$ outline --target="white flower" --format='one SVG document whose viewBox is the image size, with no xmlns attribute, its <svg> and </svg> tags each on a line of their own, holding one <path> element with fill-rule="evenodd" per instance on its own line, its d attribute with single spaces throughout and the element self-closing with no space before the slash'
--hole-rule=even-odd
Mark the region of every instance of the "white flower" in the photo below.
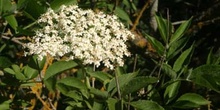
<svg viewBox="0 0 220 110">
<path fill-rule="evenodd" d="M 96 13 L 91 10 L 83 10 L 79 8 L 75 5 L 65 6 L 63 5 L 58 12 L 54 12 L 52 9 L 48 9 L 48 11 L 39 18 L 38 22 L 43 28 L 36 30 L 36 34 L 33 38 L 33 42 L 28 43 L 24 46 L 30 51 L 24 52 L 28 55 L 37 54 L 40 60 L 41 59 L 48 54 L 49 54 L 58 60 L 64 56 L 68 57 L 68 60 L 77 59 L 81 59 L 84 64 L 93 64 L 98 68 L 101 64 L 113 70 L 115 65 L 124 66 L 123 56 L 130 56 L 130 52 L 128 52 L 127 47 L 125 43 L 129 38 L 134 38 L 134 35 L 128 30 L 124 26 L 118 19 L 115 15 L 108 15 L 102 12 Z"/>
</svg>

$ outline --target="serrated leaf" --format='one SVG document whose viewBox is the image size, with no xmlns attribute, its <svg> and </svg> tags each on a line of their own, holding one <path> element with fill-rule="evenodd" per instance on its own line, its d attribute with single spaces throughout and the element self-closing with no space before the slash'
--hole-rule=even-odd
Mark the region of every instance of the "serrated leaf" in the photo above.
<svg viewBox="0 0 220 110">
<path fill-rule="evenodd" d="M 158 78 L 154 77 L 149 77 L 139 76 L 141 77 L 136 77 L 132 79 L 127 83 L 125 85 L 121 86 L 122 95 L 126 95 L 130 93 L 132 93 L 139 90 L 144 87 L 148 86 L 150 84 L 156 83 L 158 80 Z"/>
<path fill-rule="evenodd" d="M 174 42 L 181 38 L 185 33 L 189 27 L 191 23 L 192 19 L 191 17 L 190 19 L 180 25 L 173 35 L 171 37 L 169 45 L 170 45 Z"/>
<path fill-rule="evenodd" d="M 177 75 L 177 74 L 172 68 L 170 65 L 163 63 L 161 67 L 162 71 L 164 71 L 166 75 L 168 75 L 171 79 L 175 79 Z"/>
<path fill-rule="evenodd" d="M 131 102 L 131 106 L 132 106 L 137 109 L 142 110 L 164 110 L 164 108 L 162 107 L 157 103 L 153 101 L 145 100 L 141 100 L 137 101 Z"/>
<path fill-rule="evenodd" d="M 153 48 L 156 49 L 157 53 L 161 56 L 164 54 L 164 50 L 165 48 L 162 43 L 153 37 L 149 36 L 151 35 L 146 35 L 146 37 L 150 43 L 151 45 L 152 43 Z"/>
<path fill-rule="evenodd" d="M 172 27 L 170 26 L 172 25 L 168 26 L 169 25 L 167 20 L 166 20 L 160 16 L 156 16 L 158 15 L 155 16 L 159 31 L 162 38 L 165 43 L 167 43 L 169 33 L 168 29 L 169 30 L 168 28 Z"/>
<path fill-rule="evenodd" d="M 179 89 L 181 82 L 179 81 L 175 81 L 177 82 L 173 82 L 171 85 L 167 86 L 167 87 L 164 94 L 164 99 L 166 100 L 166 104 L 167 104 L 174 99 L 177 95 L 179 91 Z"/>
<path fill-rule="evenodd" d="M 186 50 L 178 57 L 173 66 L 173 70 L 177 72 L 178 71 L 181 69 L 186 61 L 185 61 L 187 58 L 187 56 L 188 58 L 193 49 L 193 44 L 191 47 Z"/>
<path fill-rule="evenodd" d="M 197 94 L 193 93 L 188 93 L 184 94 L 179 98 L 177 100 L 174 104 L 173 106 L 176 108 L 181 108 L 185 109 L 194 108 L 200 107 L 202 105 L 206 105 L 210 103 L 210 102 L 201 96 Z"/>
<path fill-rule="evenodd" d="M 72 68 L 77 66 L 77 63 L 73 61 L 60 61 L 53 63 L 51 66 L 50 65 L 46 71 L 45 75 L 44 80 L 48 80 L 47 79 L 54 76 L 55 75 L 60 73 L 64 71 Z"/>
<path fill-rule="evenodd" d="M 190 81 L 191 80 L 195 83 L 202 86 L 209 88 L 216 91 L 216 92 L 220 93 L 220 79 L 219 81 L 220 77 L 220 65 L 203 65 L 199 67 L 198 67 L 192 71 L 192 73 L 190 77 Z"/>
<path fill-rule="evenodd" d="M 119 83 L 119 87 L 121 87 L 125 85 L 127 83 L 133 78 L 137 75 L 137 71 L 136 73 L 131 73 L 125 74 L 118 76 Z M 112 90 L 111 95 L 114 95 L 117 91 L 115 78 L 111 80 L 107 88 L 107 90 L 110 94 L 110 90 L 111 92 Z"/>
<path fill-rule="evenodd" d="M 50 7 L 54 10 L 56 11 L 59 10 L 60 6 L 62 5 L 66 5 L 67 6 L 68 5 L 77 4 L 77 0 L 54 0 L 50 3 Z"/>
<path fill-rule="evenodd" d="M 169 47 L 167 54 L 167 60 L 169 60 L 176 56 L 178 53 L 182 51 L 182 50 L 185 46 L 186 45 L 189 38 L 190 37 L 184 37 L 180 39 L 175 42 L 172 43 Z"/>
</svg>

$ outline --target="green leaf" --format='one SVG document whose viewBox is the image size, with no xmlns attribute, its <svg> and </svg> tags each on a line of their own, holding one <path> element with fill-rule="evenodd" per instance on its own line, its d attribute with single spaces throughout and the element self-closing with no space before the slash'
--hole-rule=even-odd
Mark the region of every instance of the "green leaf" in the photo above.
<svg viewBox="0 0 220 110">
<path fill-rule="evenodd" d="M 16 74 L 14 70 L 10 68 L 4 68 L 4 71 L 10 74 L 15 75 Z"/>
<path fill-rule="evenodd" d="M 14 15 L 8 15 L 10 16 L 6 16 L 5 19 L 9 24 L 16 32 L 18 25 L 18 24 L 16 19 Z"/>
<path fill-rule="evenodd" d="M 213 54 L 213 49 L 212 47 L 208 55 L 207 59 L 206 64 L 220 64 L 220 54 L 216 53 L 218 54 Z"/>
<path fill-rule="evenodd" d="M 103 110 L 104 108 L 104 104 L 100 102 L 96 101 L 94 101 L 93 105 L 92 110 Z"/>
<path fill-rule="evenodd" d="M 109 74 L 101 71 L 87 71 L 88 74 L 92 77 L 96 78 L 101 81 L 103 81 L 103 82 L 111 79 L 113 77 Z"/>
<path fill-rule="evenodd" d="M 190 19 L 180 25 L 180 26 L 171 37 L 169 45 L 170 45 L 174 42 L 175 42 L 183 36 L 188 29 L 191 23 L 192 19 L 191 17 Z"/>
<path fill-rule="evenodd" d="M 20 72 L 16 72 L 15 77 L 19 80 L 27 80 L 27 79 L 24 74 Z"/>
<path fill-rule="evenodd" d="M 173 66 L 173 70 L 177 72 L 184 66 L 184 63 L 189 63 L 187 62 L 186 61 L 186 60 L 189 56 L 193 49 L 193 44 L 192 46 L 183 52 L 178 58 L 175 62 Z"/>
<path fill-rule="evenodd" d="M 220 79 L 219 81 L 220 77 L 220 65 L 203 65 L 193 70 L 190 77 L 188 78 L 190 79 L 194 82 L 199 85 L 204 86 L 211 89 L 216 91 L 216 92 L 220 93 Z"/>
<path fill-rule="evenodd" d="M 19 66 L 14 64 L 13 63 L 12 67 L 16 74 L 17 73 L 21 73 L 21 70 Z"/>
<path fill-rule="evenodd" d="M 153 37 L 151 37 L 151 36 L 146 34 L 146 36 L 147 40 L 151 43 L 149 44 L 152 44 L 153 48 L 156 49 L 157 52 L 161 57 L 164 53 L 165 48 L 161 42 L 157 40 Z"/>
<path fill-rule="evenodd" d="M 28 79 L 32 79 L 38 76 L 39 72 L 37 70 L 30 67 L 29 66 L 25 66 L 24 69 L 24 74 Z"/>
<path fill-rule="evenodd" d="M 150 84 L 156 83 L 158 80 L 158 78 L 154 77 L 149 77 L 139 76 L 141 77 L 136 77 L 132 79 L 127 83 L 125 85 L 121 86 L 122 95 L 126 95 L 130 93 L 132 93 L 139 90 L 144 87 L 148 86 Z"/>
<path fill-rule="evenodd" d="M 144 100 L 141 100 L 137 101 L 131 102 L 131 106 L 132 106 L 137 109 L 142 110 L 164 110 L 164 108 L 162 107 L 157 103 L 153 101 Z"/>
<path fill-rule="evenodd" d="M 29 0 L 18 0 L 17 5 L 18 10 L 22 9 L 23 8 L 27 5 L 28 1 Z"/>
<path fill-rule="evenodd" d="M 173 107 L 178 108 L 187 109 L 192 108 L 196 108 L 201 106 L 202 105 L 206 105 L 210 103 L 210 102 L 201 96 L 197 94 L 193 93 L 188 93 L 184 94 L 179 98 L 177 100 L 173 105 Z"/>
<path fill-rule="evenodd" d="M 44 80 L 46 80 L 51 77 L 55 76 L 55 75 L 60 73 L 64 71 L 72 68 L 77 66 L 77 63 L 73 61 L 60 61 L 53 63 L 51 66 L 50 65 L 46 71 L 45 75 Z"/>
<path fill-rule="evenodd" d="M 60 86 L 60 84 L 71 87 L 79 89 L 83 89 L 86 90 L 87 88 L 85 84 L 80 80 L 74 77 L 67 77 L 62 79 L 61 78 L 58 82 L 57 80 L 57 86 Z"/>
<path fill-rule="evenodd" d="M 0 15 L 4 17 L 5 15 L 8 16 L 8 15 L 13 13 L 16 9 L 16 4 L 11 4 L 13 3 L 9 0 L 0 0 Z"/>
<path fill-rule="evenodd" d="M 159 31 L 162 38 L 164 42 L 165 43 L 169 42 L 167 41 L 169 36 L 170 31 L 168 30 L 170 30 L 169 27 L 170 29 L 172 25 L 169 23 L 171 22 L 169 22 L 165 19 L 160 16 L 155 15 L 157 16 L 155 16 Z"/>
<path fill-rule="evenodd" d="M 6 57 L 4 57 L 0 56 L 0 68 L 4 68 L 8 67 L 12 65 L 12 62 Z"/>
<path fill-rule="evenodd" d="M 10 103 L 13 101 L 11 100 L 7 100 L 1 103 L 0 104 L 0 108 L 3 110 L 10 110 Z"/>
<path fill-rule="evenodd" d="M 77 0 L 53 0 L 50 4 L 50 6 L 53 10 L 58 11 L 61 5 L 66 5 L 67 6 L 68 5 L 77 4 Z"/>
<path fill-rule="evenodd" d="M 101 99 L 107 99 L 108 97 L 108 92 L 106 91 L 102 91 L 94 88 L 90 88 L 90 93 L 94 94 L 96 97 L 96 98 Z"/>
<path fill-rule="evenodd" d="M 27 5 L 25 5 L 26 7 L 24 11 L 23 11 L 26 16 L 34 21 L 40 17 L 41 15 L 42 14 L 46 11 L 47 7 L 45 4 L 41 3 L 37 0 L 30 0 L 32 1 L 28 0 Z"/>
<path fill-rule="evenodd" d="M 168 104 L 170 102 L 177 96 L 181 82 L 179 81 L 175 81 L 177 82 L 174 82 L 166 88 L 164 95 L 164 99 L 166 100 L 166 104 Z"/>
<path fill-rule="evenodd" d="M 46 60 L 45 56 L 42 60 L 38 60 L 37 55 L 33 55 L 35 56 L 31 57 L 29 63 L 28 61 L 28 66 L 30 66 L 30 67 L 35 69 L 38 70 L 42 70 L 46 61 Z"/>
<path fill-rule="evenodd" d="M 124 20 L 128 23 L 132 23 L 131 22 L 129 15 L 121 8 L 117 6 L 116 7 L 114 11 L 117 16 L 123 20 Z M 114 6 L 113 4 L 109 4 L 107 5 L 109 9 L 110 10 L 112 11 Z"/>
<path fill-rule="evenodd" d="M 125 85 L 127 83 L 133 78 L 137 75 L 137 72 L 133 73 L 124 74 L 119 76 L 118 77 L 119 83 L 119 87 L 121 87 Z M 115 78 L 111 80 L 107 88 L 107 90 L 110 94 L 110 91 L 112 91 L 111 94 L 111 96 L 115 94 L 117 91 L 116 85 L 116 81 Z"/>
<path fill-rule="evenodd" d="M 47 90 L 54 91 L 55 91 L 56 87 L 56 85 L 57 79 L 54 77 L 50 77 L 52 78 L 47 78 L 49 79 L 45 80 L 44 81 L 45 86 L 49 89 Z"/>
<path fill-rule="evenodd" d="M 108 106 L 108 110 L 117 110 L 116 105 L 118 101 L 118 100 L 114 98 L 108 98 L 107 102 Z"/>
<path fill-rule="evenodd" d="M 70 97 L 76 101 L 83 101 L 83 97 L 82 97 L 81 93 L 77 92 L 79 91 L 73 90 L 71 91 L 70 91 L 63 93 L 63 91 L 60 91 L 64 94 L 63 95 Z"/>
<path fill-rule="evenodd" d="M 175 42 L 172 43 L 169 47 L 167 54 L 167 60 L 169 60 L 176 56 L 179 52 L 181 52 L 183 48 L 184 48 L 187 43 L 187 42 L 189 39 L 189 37 L 184 37 L 180 39 Z"/>
<path fill-rule="evenodd" d="M 161 67 L 163 69 L 161 70 L 165 72 L 164 73 L 170 77 L 172 79 L 176 79 L 177 75 L 177 74 L 172 68 L 169 64 L 163 63 Z"/>
</svg>

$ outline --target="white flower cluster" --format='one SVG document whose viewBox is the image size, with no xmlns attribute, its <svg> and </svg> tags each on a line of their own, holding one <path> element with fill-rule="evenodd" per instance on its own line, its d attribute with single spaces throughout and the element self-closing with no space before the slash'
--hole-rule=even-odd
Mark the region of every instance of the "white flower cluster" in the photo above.
<svg viewBox="0 0 220 110">
<path fill-rule="evenodd" d="M 127 49 L 125 42 L 130 38 L 134 38 L 134 35 L 130 31 L 125 28 L 123 24 L 119 22 L 117 17 L 114 15 L 108 15 L 102 12 L 95 13 L 91 10 L 81 10 L 78 6 L 74 5 L 68 6 L 62 6 L 58 12 L 54 12 L 51 8 L 46 13 L 41 16 L 38 22 L 43 28 L 36 30 L 36 34 L 33 38 L 33 42 L 28 43 L 24 46 L 29 50 L 25 52 L 27 56 L 28 55 L 37 54 L 40 60 L 41 59 L 48 54 L 49 54 L 56 59 L 60 60 L 59 59 L 64 56 L 68 58 L 68 60 L 77 59 L 81 59 L 84 64 L 93 64 L 97 67 L 99 67 L 101 63 L 105 66 L 111 69 L 114 69 L 114 65 L 116 64 L 120 66 L 124 65 L 123 56 L 129 56 L 130 54 Z"/>
</svg>

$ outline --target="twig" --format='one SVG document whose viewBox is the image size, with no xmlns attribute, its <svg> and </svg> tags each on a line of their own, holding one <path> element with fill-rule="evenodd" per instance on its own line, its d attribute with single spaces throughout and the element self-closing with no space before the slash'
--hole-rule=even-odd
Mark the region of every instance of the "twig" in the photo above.
<svg viewBox="0 0 220 110">
<path fill-rule="evenodd" d="M 46 104 L 42 98 L 41 98 L 39 93 L 33 88 L 31 88 L 32 92 L 34 93 L 44 106 L 44 108 L 45 106 L 47 110 L 51 110 L 50 106 L 49 108 L 47 104 L 47 102 Z"/>
<path fill-rule="evenodd" d="M 133 25 L 133 26 L 130 31 L 135 31 L 136 29 L 136 27 L 139 23 L 139 21 L 141 17 L 142 16 L 144 11 L 146 10 L 149 5 L 150 0 L 148 0 L 145 4 L 143 8 L 142 8 L 135 21 Z"/>
<path fill-rule="evenodd" d="M 11 38 L 7 36 L 3 35 L 2 34 L 1 38 L 13 41 L 14 42 L 23 46 L 25 44 L 19 41 L 19 40 L 23 39 L 23 37 L 21 38 L 17 38 L 15 37 Z"/>
</svg>

